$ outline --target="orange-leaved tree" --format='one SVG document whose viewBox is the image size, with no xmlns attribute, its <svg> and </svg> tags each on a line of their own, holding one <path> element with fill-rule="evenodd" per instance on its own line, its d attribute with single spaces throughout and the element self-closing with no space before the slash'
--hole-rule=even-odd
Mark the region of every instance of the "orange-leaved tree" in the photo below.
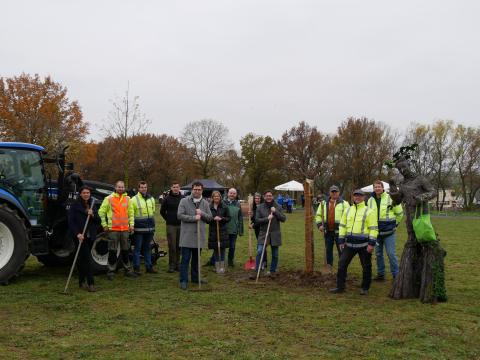
<svg viewBox="0 0 480 360">
<path fill-rule="evenodd" d="M 71 146 L 70 154 L 76 154 L 88 133 L 88 123 L 84 121 L 81 109 L 77 101 L 71 101 L 67 96 L 67 89 L 59 83 L 55 82 L 48 76 L 42 79 L 38 75 L 20 74 L 22 75 L 10 78 L 0 78 L 0 136 L 3 141 L 17 141 L 38 144 L 53 152 L 59 151 L 63 147 L 67 145 Z"/>
</svg>

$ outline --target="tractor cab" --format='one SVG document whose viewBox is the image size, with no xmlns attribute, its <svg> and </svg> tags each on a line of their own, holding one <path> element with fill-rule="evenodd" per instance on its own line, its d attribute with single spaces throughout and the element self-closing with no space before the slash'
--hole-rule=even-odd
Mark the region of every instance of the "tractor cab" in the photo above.
<svg viewBox="0 0 480 360">
<path fill-rule="evenodd" d="M 43 167 L 42 152 L 44 149 L 37 145 L 18 143 L 0 143 L 0 198 L 15 204 L 21 213 L 28 221 L 33 226 L 39 225 L 44 222 L 44 218 L 46 199 L 46 185 Z"/>
</svg>

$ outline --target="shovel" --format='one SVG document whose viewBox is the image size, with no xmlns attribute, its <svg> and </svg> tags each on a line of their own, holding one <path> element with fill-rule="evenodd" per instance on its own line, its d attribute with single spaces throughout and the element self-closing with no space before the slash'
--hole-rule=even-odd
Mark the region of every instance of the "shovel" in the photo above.
<svg viewBox="0 0 480 360">
<path fill-rule="evenodd" d="M 80 249 L 83 243 L 83 241 L 79 241 L 79 243 L 70 271 L 64 290 L 63 294 L 67 294 L 67 290 L 76 264 Z M 88 215 L 83 229 L 82 236 L 85 236 L 85 233 L 89 223 L 90 217 L 90 215 Z M 92 202 L 89 210 L 93 209 L 93 207 L 95 200 L 96 199 L 92 198 Z"/>
<path fill-rule="evenodd" d="M 217 249 L 218 253 L 217 254 L 217 258 L 215 262 L 215 268 L 217 273 L 220 274 L 224 274 L 225 272 L 225 265 L 223 260 L 221 260 L 221 253 L 220 240 L 220 236 L 219 221 L 216 221 L 217 242 Z"/>
<path fill-rule="evenodd" d="M 269 233 L 271 223 L 271 219 L 269 219 L 269 220 L 265 237 L 264 244 L 257 272 L 256 280 L 255 283 L 258 283 L 258 281 L 261 269 L 261 265 L 263 262 L 263 260 L 267 243 L 267 241 Z"/>
<path fill-rule="evenodd" d="M 256 264 L 252 254 L 252 231 L 249 227 L 248 232 L 248 250 L 249 260 L 247 260 L 243 268 L 247 271 L 251 270 L 255 270 Z M 248 201 L 250 210 L 252 210 L 253 197 L 251 195 L 248 197 Z"/>
</svg>

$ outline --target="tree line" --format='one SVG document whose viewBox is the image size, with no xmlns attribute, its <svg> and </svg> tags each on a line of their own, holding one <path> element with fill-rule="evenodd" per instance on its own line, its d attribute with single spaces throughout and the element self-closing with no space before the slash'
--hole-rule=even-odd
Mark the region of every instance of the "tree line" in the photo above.
<svg viewBox="0 0 480 360">
<path fill-rule="evenodd" d="M 150 121 L 141 111 L 137 97 L 131 97 L 128 88 L 124 95 L 113 100 L 111 109 L 101 131 L 102 141 L 87 141 L 91 125 L 83 118 L 80 104 L 67 98 L 67 89 L 49 77 L 42 78 L 38 75 L 23 74 L 12 78 L 0 78 L 0 141 L 21 141 L 42 145 L 52 154 L 69 145 L 68 157 L 83 178 L 111 183 L 122 178 L 132 187 L 140 180 L 148 181 L 154 194 L 167 190 L 174 179 L 184 184 L 196 178 L 213 178 L 223 185 L 237 187 L 243 194 L 260 191 L 290 180 L 314 179 L 315 193 L 326 193 L 331 184 L 336 184 L 347 194 L 355 188 L 367 185 L 379 178 L 387 180 L 393 175 L 384 164 L 401 145 L 417 143 L 418 147 L 413 162 L 414 170 L 432 181 L 439 193 L 436 206 L 441 209 L 448 189 L 455 189 L 462 197 L 465 209 L 474 207 L 474 195 L 480 188 L 480 127 L 467 127 L 449 120 L 437 120 L 427 125 L 414 123 L 402 135 L 384 123 L 363 117 L 350 117 L 343 121 L 334 133 L 326 133 L 303 121 L 284 132 L 280 138 L 257 134 L 253 131 L 245 134 L 236 145 L 230 140 L 228 128 L 219 121 L 212 119 L 205 119 L 188 123 L 179 137 L 149 132 Z"/>
</svg>

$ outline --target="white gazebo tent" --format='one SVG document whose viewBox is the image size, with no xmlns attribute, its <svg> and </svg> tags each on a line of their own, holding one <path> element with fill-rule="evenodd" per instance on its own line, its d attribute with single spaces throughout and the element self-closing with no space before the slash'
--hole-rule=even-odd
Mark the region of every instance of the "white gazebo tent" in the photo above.
<svg viewBox="0 0 480 360">
<path fill-rule="evenodd" d="M 369 184 L 371 185 L 366 186 L 360 189 L 363 191 L 367 193 L 372 193 L 373 191 L 373 184 Z M 384 186 L 384 190 L 387 192 L 389 192 L 389 184 L 386 182 L 382 181 L 382 182 Z"/>
<path fill-rule="evenodd" d="M 294 180 L 293 180 L 286 183 L 276 186 L 274 189 L 280 191 L 297 191 L 302 192 L 304 191 L 303 184 L 300 183 Z"/>
<path fill-rule="evenodd" d="M 298 192 L 304 192 L 304 189 L 303 184 L 300 183 L 294 180 L 293 180 L 286 183 L 276 186 L 274 189 L 278 191 Z M 295 197 L 292 198 L 295 199 Z"/>
</svg>

